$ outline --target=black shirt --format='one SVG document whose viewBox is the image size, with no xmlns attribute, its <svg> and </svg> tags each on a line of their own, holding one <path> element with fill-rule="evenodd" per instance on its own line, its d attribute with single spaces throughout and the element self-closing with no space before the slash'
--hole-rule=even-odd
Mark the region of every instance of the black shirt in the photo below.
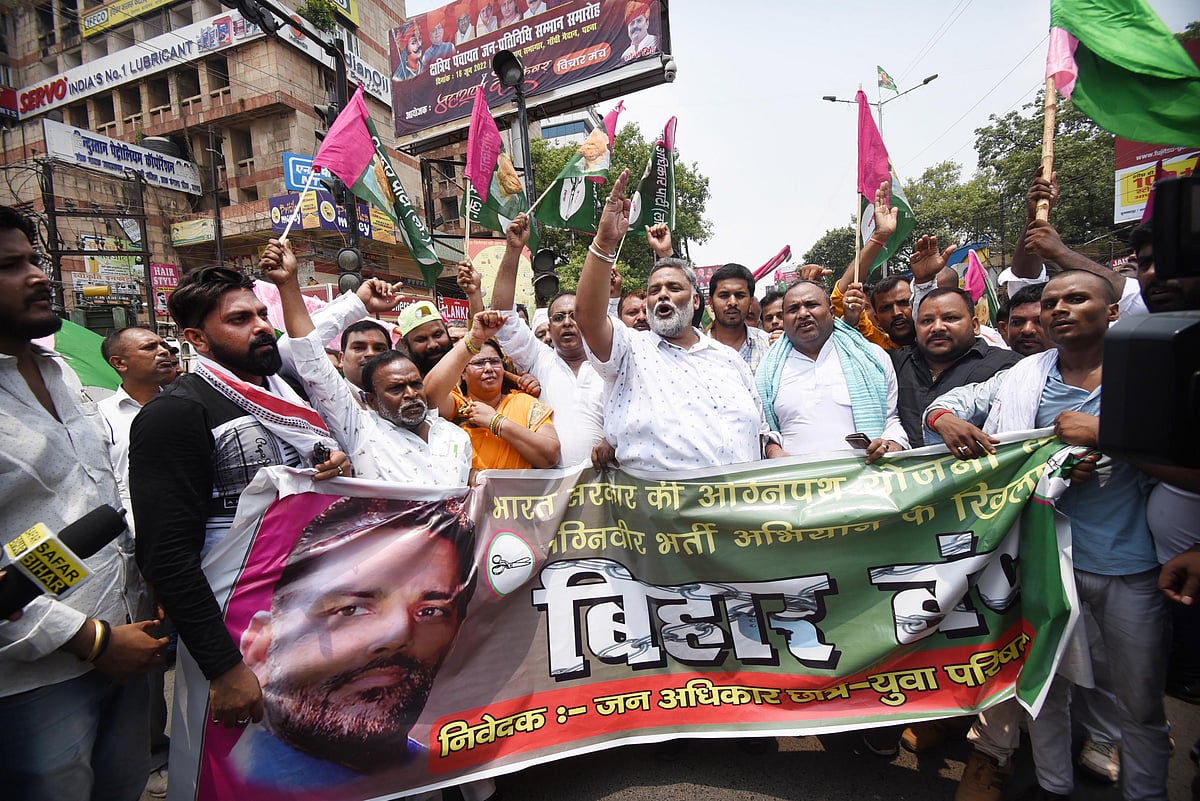
<svg viewBox="0 0 1200 801">
<path fill-rule="evenodd" d="M 258 420 L 197 376 L 189 374 L 178 378 L 148 403 L 132 423 L 130 438 L 130 493 L 137 529 L 135 557 L 145 578 L 150 583 L 206 678 L 213 680 L 241 662 L 241 653 L 225 626 L 221 609 L 200 566 L 206 540 L 216 541 L 227 532 L 236 510 L 239 495 L 264 465 L 302 465 L 295 448 L 271 434 Z"/>
<path fill-rule="evenodd" d="M 915 344 L 889 351 L 896 371 L 898 388 L 898 413 L 912 448 L 924 446 L 923 425 L 923 413 L 933 401 L 952 389 L 986 380 L 1020 361 L 1020 355 L 1010 350 L 990 346 L 977 336 L 973 346 L 951 366 L 941 373 L 935 381 L 924 357 Z"/>
</svg>

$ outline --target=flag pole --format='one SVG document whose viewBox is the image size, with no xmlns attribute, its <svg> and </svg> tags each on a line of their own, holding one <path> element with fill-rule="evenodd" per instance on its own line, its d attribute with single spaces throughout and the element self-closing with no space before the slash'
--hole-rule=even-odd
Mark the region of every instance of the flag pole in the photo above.
<svg viewBox="0 0 1200 801">
<path fill-rule="evenodd" d="M 290 217 L 280 238 L 280 244 L 285 243 L 292 228 L 299 216 L 303 201 L 310 190 L 315 176 L 315 169 L 310 169 L 301 193 Z"/>
<path fill-rule="evenodd" d="M 471 222 L 470 183 L 469 179 L 464 179 L 464 192 L 466 213 L 464 217 L 464 232 L 463 251 L 464 261 L 469 261 L 470 229 Z"/>
<path fill-rule="evenodd" d="M 615 268 L 615 262 L 619 255 L 624 243 L 628 233 L 628 229 L 623 235 L 613 256 L 614 264 L 614 270 Z"/>
<path fill-rule="evenodd" d="M 557 180 L 551 182 L 539 197 L 529 207 L 526 212 L 531 218 L 534 210 L 540 203 L 550 192 L 557 183 Z"/>
<path fill-rule="evenodd" d="M 1046 80 L 1044 103 L 1044 121 L 1041 166 L 1041 174 L 1045 180 L 1050 181 L 1053 172 L 1054 154 L 1054 141 L 1056 122 L 1056 89 L 1054 76 L 1049 76 Z M 1043 198 L 1038 201 L 1036 208 L 1035 219 L 1048 222 L 1049 208 L 1049 199 Z"/>
<path fill-rule="evenodd" d="M 853 266 L 853 283 L 859 283 L 861 248 L 861 236 L 863 225 L 861 196 L 858 190 L 856 174 L 856 186 L 854 195 L 856 203 L 859 207 L 859 211 L 854 238 L 855 246 L 855 256 Z M 861 82 L 858 86 L 858 92 L 862 91 Z M 861 138 L 861 131 L 859 135 Z"/>
</svg>

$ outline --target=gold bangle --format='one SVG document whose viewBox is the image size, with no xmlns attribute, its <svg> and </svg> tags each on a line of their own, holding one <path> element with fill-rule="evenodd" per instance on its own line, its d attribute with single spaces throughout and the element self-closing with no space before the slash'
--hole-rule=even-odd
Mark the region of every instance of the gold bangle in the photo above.
<svg viewBox="0 0 1200 801">
<path fill-rule="evenodd" d="M 91 649 L 89 653 L 82 661 L 91 663 L 99 654 L 104 642 L 104 628 L 99 620 L 92 620 L 94 627 L 94 641 Z"/>
<path fill-rule="evenodd" d="M 471 355 L 476 355 L 480 353 L 480 348 L 474 346 L 469 336 L 466 336 L 464 340 L 466 348 Z"/>
</svg>

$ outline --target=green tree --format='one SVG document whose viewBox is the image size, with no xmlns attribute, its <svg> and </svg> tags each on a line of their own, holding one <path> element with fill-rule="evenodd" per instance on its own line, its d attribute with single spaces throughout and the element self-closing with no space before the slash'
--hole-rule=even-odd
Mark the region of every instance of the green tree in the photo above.
<svg viewBox="0 0 1200 801">
<path fill-rule="evenodd" d="M 805 263 L 819 264 L 832 269 L 838 273 L 855 258 L 855 229 L 856 219 L 851 217 L 850 223 L 844 227 L 827 230 L 802 257 Z"/>
<path fill-rule="evenodd" d="M 676 226 L 672 233 L 677 249 L 685 253 L 690 243 L 703 243 L 711 237 L 712 223 L 703 216 L 710 193 L 709 179 L 700 172 L 697 164 L 684 162 L 677 148 L 675 164 L 676 200 Z M 613 147 L 610 181 L 600 189 L 600 198 L 605 197 L 611 184 L 623 169 L 630 169 L 630 183 L 636 186 L 650 156 L 651 146 L 635 124 L 627 124 L 618 131 Z M 574 289 L 592 236 L 543 226 L 539 228 L 542 246 L 553 250 L 567 260 L 558 270 L 562 289 Z M 575 145 L 552 146 L 540 139 L 531 142 L 531 157 L 537 181 L 536 192 L 540 195 L 559 173 L 576 151 Z M 631 234 L 622 246 L 617 266 L 627 288 L 644 287 L 654 257 L 642 238 Z"/>
<path fill-rule="evenodd" d="M 929 167 L 918 179 L 907 185 L 906 193 L 918 222 L 912 239 L 928 234 L 937 236 L 943 247 L 952 243 L 965 244 L 976 241 L 989 232 L 996 213 L 986 186 L 977 177 L 965 183 L 961 180 L 961 166 L 955 162 L 947 161 Z"/>
<path fill-rule="evenodd" d="M 1058 103 L 1054 163 L 1060 189 L 1060 199 L 1051 214 L 1051 221 L 1067 244 L 1076 247 L 1102 239 L 1117 230 L 1112 220 L 1114 204 L 1114 137 L 1096 125 L 1065 99 Z M 1000 117 L 992 114 L 989 125 L 976 129 L 976 147 L 979 171 L 977 176 L 990 200 L 984 204 L 994 210 L 989 232 L 1011 254 L 1025 222 L 1024 198 L 1041 157 L 1043 120 L 1043 103 L 1040 92 L 1038 99 L 1024 107 L 1024 113 L 1010 112 Z"/>
<path fill-rule="evenodd" d="M 336 29 L 336 14 L 333 4 L 328 0 L 306 0 L 297 9 L 297 14 L 306 19 L 319 30 L 332 34 Z"/>
</svg>

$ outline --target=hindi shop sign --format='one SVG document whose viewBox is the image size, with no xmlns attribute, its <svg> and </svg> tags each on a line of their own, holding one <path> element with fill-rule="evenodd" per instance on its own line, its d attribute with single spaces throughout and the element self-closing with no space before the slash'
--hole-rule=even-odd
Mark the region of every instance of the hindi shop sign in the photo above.
<svg viewBox="0 0 1200 801">
<path fill-rule="evenodd" d="M 470 115 L 476 88 L 484 78 L 487 104 L 494 107 L 514 100 L 514 90 L 501 88 L 490 67 L 493 56 L 505 49 L 522 58 L 525 68 L 525 95 L 530 98 L 611 72 L 633 62 L 658 56 L 661 51 L 659 23 L 662 11 L 658 0 L 648 2 L 640 23 L 625 24 L 626 3 L 571 0 L 540 4 L 544 10 L 507 23 L 492 15 L 489 28 L 481 17 L 471 22 L 466 34 L 459 34 L 455 3 L 410 18 L 389 33 L 393 113 L 396 137 L 408 136 Z M 438 27 L 442 30 L 440 43 L 432 41 Z"/>
<path fill-rule="evenodd" d="M 198 195 L 203 193 L 198 168 L 191 162 L 95 133 L 46 119 L 43 124 L 47 155 L 77 165 L 120 176 L 130 171 L 140 174 L 148 185 Z"/>
<path fill-rule="evenodd" d="M 1055 439 L 1011 441 L 986 458 L 964 463 L 943 453 L 894 457 L 868 467 L 856 456 L 820 462 L 784 460 L 735 469 L 635 476 L 616 471 L 485 471 L 470 492 L 348 480 L 331 487 L 284 468 L 265 469 L 240 499 L 238 523 L 203 564 L 233 640 L 268 692 L 264 723 L 241 730 L 211 724 L 207 685 L 194 662 L 181 653 L 171 775 L 181 797 L 350 801 L 412 794 L 617 745 L 674 737 L 821 733 L 971 713 L 1016 694 L 1036 715 L 1073 615 L 1064 581 L 1070 581 L 1069 530 L 1054 517 L 1052 488 L 1063 488 Z M 353 643 L 386 643 L 391 636 L 406 659 L 379 659 Z M 414 613 L 421 622 L 421 636 L 408 640 Z"/>
</svg>

